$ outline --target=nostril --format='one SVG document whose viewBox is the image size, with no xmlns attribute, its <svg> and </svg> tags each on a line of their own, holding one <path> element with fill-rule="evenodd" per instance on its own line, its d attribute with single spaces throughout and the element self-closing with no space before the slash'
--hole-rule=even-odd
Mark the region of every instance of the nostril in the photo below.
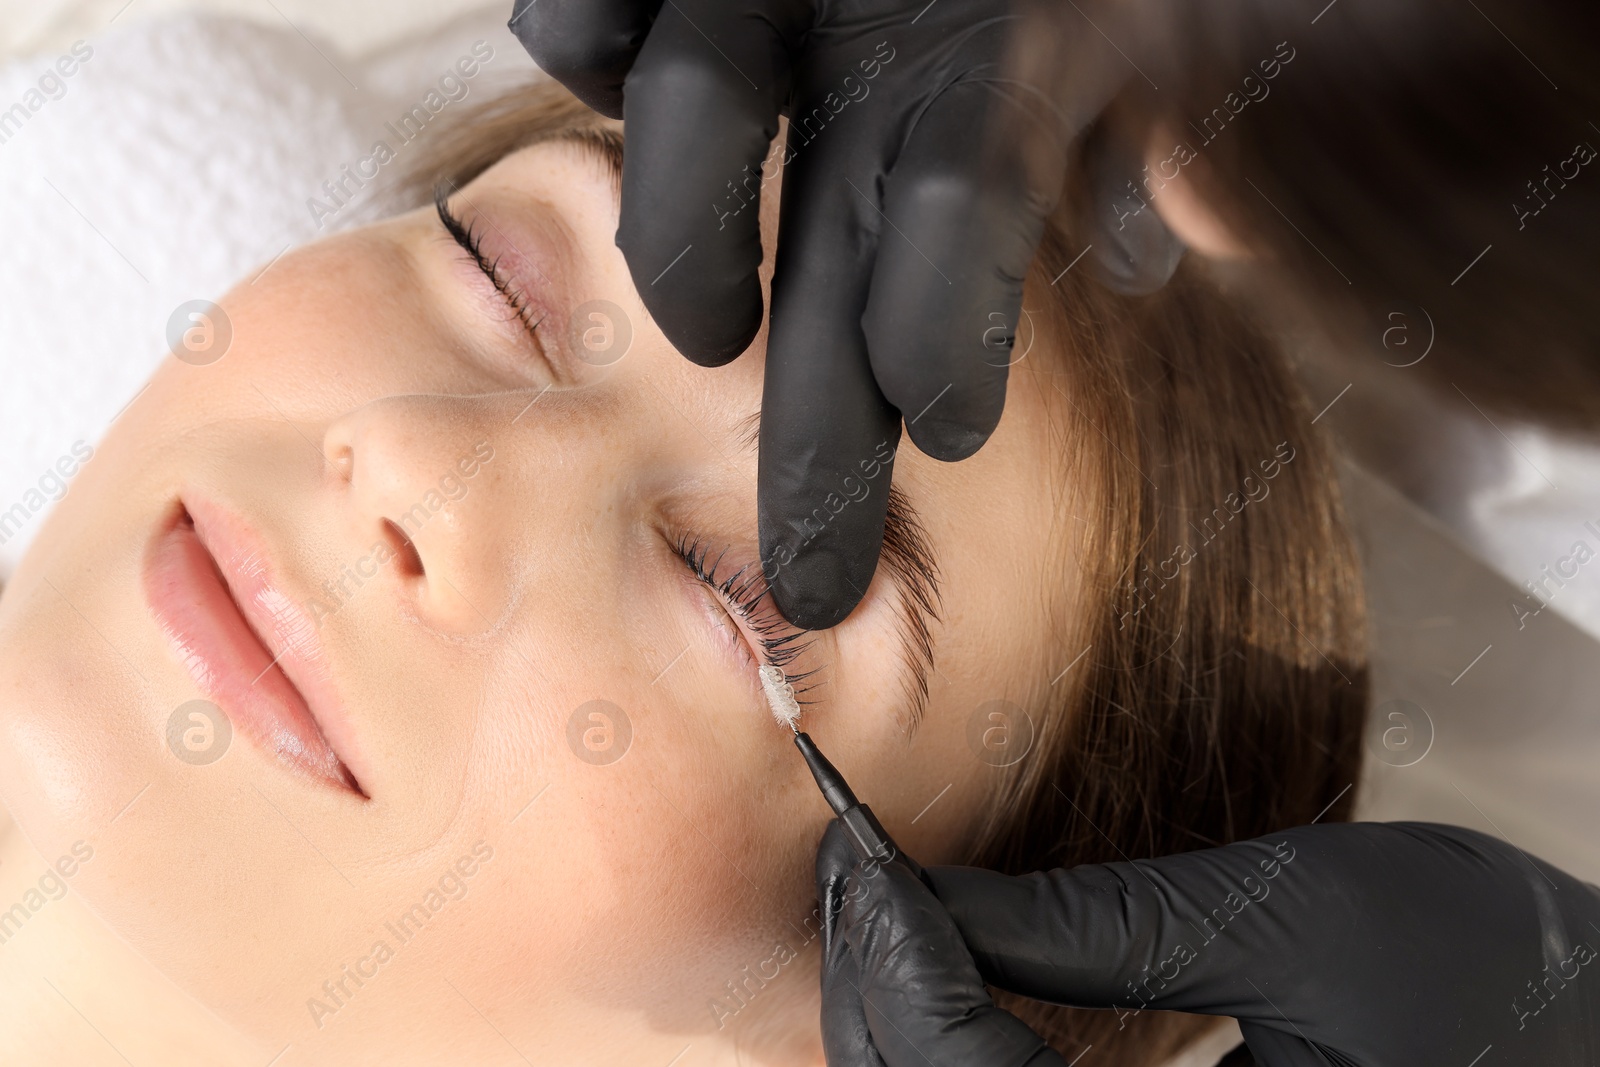
<svg viewBox="0 0 1600 1067">
<path fill-rule="evenodd" d="M 425 577 L 425 572 L 420 556 L 411 540 L 400 527 L 390 520 L 384 518 L 383 525 L 395 551 L 395 564 L 405 577 Z"/>
</svg>

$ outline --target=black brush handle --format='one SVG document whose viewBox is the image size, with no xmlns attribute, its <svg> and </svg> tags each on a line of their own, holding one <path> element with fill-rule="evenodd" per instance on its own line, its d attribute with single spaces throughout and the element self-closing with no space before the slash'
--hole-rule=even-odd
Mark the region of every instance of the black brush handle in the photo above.
<svg viewBox="0 0 1600 1067">
<path fill-rule="evenodd" d="M 924 880 L 922 868 L 898 847 L 869 808 L 859 802 L 843 776 L 821 752 L 805 732 L 796 732 L 795 742 L 812 773 L 826 801 L 835 813 L 860 860 L 867 861 L 889 862 L 897 859 L 919 878 Z"/>
</svg>

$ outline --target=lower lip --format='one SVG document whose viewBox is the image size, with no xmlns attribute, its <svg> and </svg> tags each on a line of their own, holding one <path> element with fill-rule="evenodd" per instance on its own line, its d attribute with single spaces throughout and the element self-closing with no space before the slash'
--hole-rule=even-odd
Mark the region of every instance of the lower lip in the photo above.
<svg viewBox="0 0 1600 1067">
<path fill-rule="evenodd" d="M 144 572 L 146 595 L 163 629 L 195 684 L 227 714 L 237 730 L 258 746 L 297 773 L 359 793 L 355 780 L 330 746 L 303 695 L 276 664 L 273 656 L 245 621 L 213 557 L 197 533 L 193 522 L 186 512 L 159 533 L 149 549 Z"/>
</svg>

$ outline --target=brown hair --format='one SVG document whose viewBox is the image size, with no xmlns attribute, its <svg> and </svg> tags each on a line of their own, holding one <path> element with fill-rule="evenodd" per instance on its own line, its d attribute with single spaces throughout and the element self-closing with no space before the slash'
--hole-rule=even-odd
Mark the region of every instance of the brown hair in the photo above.
<svg viewBox="0 0 1600 1067">
<path fill-rule="evenodd" d="M 1089 579 L 1087 630 L 1059 652 L 1062 666 L 1079 659 L 1047 692 L 1036 751 L 997 778 L 997 798 L 975 863 L 1010 873 L 1155 856 L 1222 844 L 1313 821 L 1347 819 L 1355 794 L 1368 689 L 1364 597 L 1357 557 L 1343 516 L 1332 456 L 1278 350 L 1190 262 L 1156 295 L 1116 296 L 1070 265 L 1083 249 L 1064 221 L 1078 209 L 1069 203 L 1051 224 L 1029 280 L 1025 307 L 1043 306 L 1041 329 L 1053 346 L 1068 418 L 1069 480 L 1092 490 L 1102 517 L 1061 550 L 1077 553 Z M 1159 1011 L 1127 1018 L 1003 997 L 999 1001 L 1045 1034 L 1069 1062 L 1091 1045 L 1083 1066 L 1160 1063 L 1213 1022 Z"/>
<path fill-rule="evenodd" d="M 622 122 L 602 117 L 554 82 L 542 81 L 499 95 L 461 113 L 434 134 L 421 155 L 409 161 L 393 195 L 407 209 L 429 201 L 440 184 L 447 188 L 464 186 L 501 159 L 517 150 L 554 139 L 575 141 L 617 162 L 619 170 L 623 149 Z"/>
<path fill-rule="evenodd" d="M 1118 298 L 1069 267 L 1080 249 L 1066 220 L 1079 205 L 1067 204 L 1050 226 L 1030 278 L 1026 303 L 1051 354 L 1030 370 L 1060 380 L 1063 478 L 1086 486 L 1099 523 L 1069 524 L 1059 555 L 1085 571 L 1089 592 L 1082 603 L 1063 604 L 1062 634 L 1081 634 L 1087 651 L 1030 712 L 1040 725 L 1037 741 L 1022 761 L 994 772 L 993 796 L 972 862 L 1010 872 L 1159 855 L 1260 835 L 1277 828 L 1348 815 L 1357 773 L 1367 680 L 1362 590 L 1330 457 L 1278 353 L 1194 267 L 1185 266 L 1163 291 L 1147 298 Z M 590 111 L 559 87 L 545 82 L 486 104 L 435 140 L 406 187 L 419 202 L 438 180 L 463 184 L 514 149 L 559 136 L 620 155 L 621 126 Z M 1030 1021 L 1069 1061 L 1093 1044 L 1083 1066 L 1158 1063 L 1212 1024 L 1212 1020 L 1151 1011 L 1124 1021 L 1113 1014 L 1052 1006 L 1003 995 L 1000 1002 Z M 1083 645 L 1062 644 L 1063 664 Z"/>
</svg>

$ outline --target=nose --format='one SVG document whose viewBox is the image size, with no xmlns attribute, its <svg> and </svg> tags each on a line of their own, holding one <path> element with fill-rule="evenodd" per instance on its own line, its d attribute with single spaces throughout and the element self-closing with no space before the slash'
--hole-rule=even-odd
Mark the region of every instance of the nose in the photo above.
<svg viewBox="0 0 1600 1067">
<path fill-rule="evenodd" d="M 429 625 L 454 634 L 487 630 L 500 620 L 511 600 L 505 581 L 511 570 L 501 558 L 509 541 L 496 526 L 495 483 L 501 480 L 493 444 L 465 398 L 445 396 L 393 396 L 370 402 L 329 424 L 321 447 L 337 491 L 346 497 L 345 513 L 360 546 L 379 546 L 375 565 L 390 568 L 417 614 Z"/>
</svg>

